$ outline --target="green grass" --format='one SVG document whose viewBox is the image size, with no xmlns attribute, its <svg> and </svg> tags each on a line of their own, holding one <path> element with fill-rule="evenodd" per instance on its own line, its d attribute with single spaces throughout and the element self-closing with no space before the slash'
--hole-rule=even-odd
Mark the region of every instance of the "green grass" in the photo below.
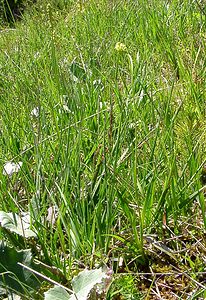
<svg viewBox="0 0 206 300">
<path fill-rule="evenodd" d="M 153 252 L 158 252 L 161 248 L 151 252 L 149 244 L 145 237 L 154 236 L 177 253 L 174 263 L 180 272 L 190 272 L 191 291 L 197 292 L 205 283 L 197 273 L 202 272 L 205 257 L 204 234 L 206 226 L 205 201 L 200 180 L 201 169 L 206 159 L 205 152 L 205 62 L 205 8 L 201 1 L 122 1 L 91 0 L 87 1 L 70 1 L 62 10 L 41 1 L 25 13 L 22 21 L 16 24 L 16 28 L 2 28 L 0 35 L 0 128 L 1 132 L 0 149 L 1 170 L 0 175 L 1 190 L 0 199 L 0 210 L 11 212 L 30 211 L 32 227 L 37 233 L 37 239 L 33 243 L 35 258 L 49 265 L 60 269 L 66 279 L 71 280 L 78 261 L 90 268 L 105 264 L 112 267 L 117 274 L 121 268 L 114 265 L 112 258 L 124 257 L 123 273 L 134 272 L 139 279 L 138 272 L 152 272 L 151 265 L 158 260 Z M 3 175 L 3 166 L 7 161 L 23 162 L 21 170 L 10 177 Z M 51 224 L 46 220 L 48 208 L 55 206 L 58 214 L 55 224 Z M 194 249 L 198 240 L 202 246 L 200 262 L 197 262 L 197 255 L 189 252 L 188 248 Z M 157 285 L 152 281 L 147 293 L 152 293 Z M 31 248 L 31 241 L 24 239 L 24 248 Z M 114 48 L 118 42 L 124 44 L 122 51 Z M 34 108 L 38 108 L 38 117 L 31 114 Z M 180 297 L 186 297 L 181 289 L 176 293 Z M 8 239 L 2 231 L 0 235 L 3 240 Z M 168 266 L 168 261 L 163 256 L 162 261 Z M 195 261 L 188 263 L 192 256 Z"/>
</svg>

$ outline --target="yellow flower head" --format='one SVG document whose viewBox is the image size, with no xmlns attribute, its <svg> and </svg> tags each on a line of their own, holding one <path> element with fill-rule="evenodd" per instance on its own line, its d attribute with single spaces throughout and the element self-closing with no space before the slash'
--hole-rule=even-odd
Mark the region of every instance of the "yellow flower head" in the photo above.
<svg viewBox="0 0 206 300">
<path fill-rule="evenodd" d="M 126 45 L 120 42 L 117 42 L 115 46 L 115 50 L 119 52 L 123 52 L 127 50 L 127 49 Z"/>
</svg>

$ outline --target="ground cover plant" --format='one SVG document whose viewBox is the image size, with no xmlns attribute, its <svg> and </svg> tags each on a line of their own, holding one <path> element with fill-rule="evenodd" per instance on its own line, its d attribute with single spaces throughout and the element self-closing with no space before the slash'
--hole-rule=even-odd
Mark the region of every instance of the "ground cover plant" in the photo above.
<svg viewBox="0 0 206 300">
<path fill-rule="evenodd" d="M 15 23 L 13 27 L 3 26 L 0 31 L 0 159 L 1 163 L 0 178 L 0 279 L 2 299 L 99 299 L 202 299 L 206 298 L 205 275 L 206 252 L 205 177 L 205 128 L 205 48 L 206 42 L 205 6 L 203 1 L 183 1 L 89 0 L 85 1 L 38 1 L 26 10 L 20 21 Z"/>
</svg>

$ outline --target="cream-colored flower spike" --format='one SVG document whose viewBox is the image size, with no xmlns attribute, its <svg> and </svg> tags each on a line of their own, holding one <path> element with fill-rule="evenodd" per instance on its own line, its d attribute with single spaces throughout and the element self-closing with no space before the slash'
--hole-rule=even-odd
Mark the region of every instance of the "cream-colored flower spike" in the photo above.
<svg viewBox="0 0 206 300">
<path fill-rule="evenodd" d="M 31 112 L 31 116 L 33 117 L 37 117 L 35 118 L 39 117 L 39 107 L 35 107 Z"/>
<path fill-rule="evenodd" d="M 127 50 L 127 49 L 126 45 L 120 42 L 117 42 L 115 46 L 115 50 L 119 52 L 123 52 Z"/>
</svg>

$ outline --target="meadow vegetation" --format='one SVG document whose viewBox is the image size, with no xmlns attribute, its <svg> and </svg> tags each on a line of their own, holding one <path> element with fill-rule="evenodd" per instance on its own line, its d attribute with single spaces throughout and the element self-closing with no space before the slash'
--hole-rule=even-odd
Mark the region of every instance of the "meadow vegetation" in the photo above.
<svg viewBox="0 0 206 300">
<path fill-rule="evenodd" d="M 0 31 L 0 187 L 0 282 L 2 299 L 18 294 L 23 299 L 154 299 L 206 299 L 205 275 L 206 253 L 205 175 L 201 175 L 206 161 L 205 145 L 206 135 L 205 106 L 206 92 L 206 22 L 204 1 L 154 0 L 99 0 L 39 1 L 25 9 L 20 21 L 14 21 L 12 25 L 2 23 Z M 70 290 L 75 288 L 71 280 L 85 269 L 96 272 L 101 269 L 107 276 L 95 272 L 102 280 L 92 279 L 91 289 L 81 297 L 76 292 L 69 297 Z M 55 285 L 62 289 L 60 297 L 53 298 L 47 291 Z M 100 283 L 102 290 L 98 292 L 96 285 Z"/>
</svg>

